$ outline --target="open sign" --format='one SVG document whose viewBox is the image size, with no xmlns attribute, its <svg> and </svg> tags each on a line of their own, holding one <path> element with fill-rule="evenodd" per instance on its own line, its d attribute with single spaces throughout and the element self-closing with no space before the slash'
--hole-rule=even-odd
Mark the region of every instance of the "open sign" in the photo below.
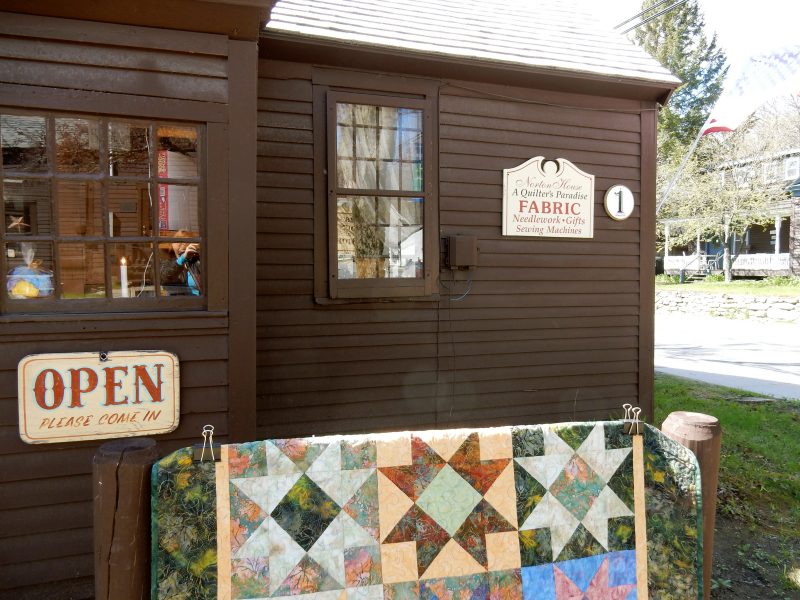
<svg viewBox="0 0 800 600">
<path fill-rule="evenodd" d="M 163 351 L 123 351 L 108 353 L 31 354 L 21 360 L 18 367 L 19 423 L 20 438 L 27 443 L 47 443 L 161 434 L 173 431 L 179 423 L 179 363 L 176 355 Z"/>
</svg>

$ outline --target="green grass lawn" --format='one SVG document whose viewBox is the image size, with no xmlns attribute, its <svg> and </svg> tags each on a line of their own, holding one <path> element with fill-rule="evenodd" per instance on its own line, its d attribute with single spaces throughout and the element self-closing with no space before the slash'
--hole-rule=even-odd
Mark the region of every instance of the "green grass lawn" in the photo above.
<svg viewBox="0 0 800 600">
<path fill-rule="evenodd" d="M 700 281 L 678 284 L 675 277 L 658 275 L 656 279 L 656 290 L 664 290 L 713 293 L 725 293 L 758 296 L 800 297 L 800 277 L 772 277 L 759 280 L 734 280 L 729 283 L 722 281 Z"/>
<path fill-rule="evenodd" d="M 758 524 L 772 528 L 778 534 L 800 540 L 800 402 L 780 401 L 755 405 L 736 402 L 736 398 L 753 397 L 753 393 L 703 383 L 657 373 L 655 386 L 656 422 L 659 426 L 670 412 L 681 410 L 705 413 L 718 417 L 723 429 L 720 481 L 719 511 L 750 524 Z"/>
</svg>

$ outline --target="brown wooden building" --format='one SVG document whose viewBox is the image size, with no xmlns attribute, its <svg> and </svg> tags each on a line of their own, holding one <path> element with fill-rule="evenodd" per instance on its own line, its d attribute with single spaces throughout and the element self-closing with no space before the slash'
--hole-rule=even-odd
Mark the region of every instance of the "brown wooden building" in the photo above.
<svg viewBox="0 0 800 600">
<path fill-rule="evenodd" d="M 0 260 L 0 598 L 88 598 L 92 596 L 91 459 L 101 441 L 26 446 L 18 437 L 17 363 L 34 353 L 161 349 L 176 353 L 181 361 L 181 422 L 177 430 L 158 439 L 162 452 L 197 441 L 202 425 L 212 423 L 221 441 L 327 433 L 606 418 L 627 401 L 652 414 L 652 359 L 656 111 L 679 82 L 651 59 L 562 0 L 534 2 L 318 0 L 249 0 L 137 0 L 129 3 L 2 0 L 0 19 L 0 140 L 3 146 L 3 251 Z M 595 177 L 594 236 L 587 239 L 502 236 L 502 172 L 536 156 L 566 159 Z M 171 260 L 168 249 L 186 236 L 202 248 L 203 287 L 175 296 L 159 267 Z M 603 211 L 603 194 L 616 183 L 633 190 L 636 209 L 628 220 L 614 221 Z M 123 280 L 120 258 L 131 261 Z"/>
</svg>

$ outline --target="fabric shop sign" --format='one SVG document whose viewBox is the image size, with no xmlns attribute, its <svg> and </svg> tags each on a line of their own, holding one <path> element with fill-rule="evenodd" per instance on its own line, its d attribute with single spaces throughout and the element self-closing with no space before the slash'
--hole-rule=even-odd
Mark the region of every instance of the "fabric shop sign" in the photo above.
<svg viewBox="0 0 800 600">
<path fill-rule="evenodd" d="M 593 238 L 594 204 L 594 176 L 584 172 L 565 159 L 546 160 L 541 156 L 537 156 L 516 167 L 503 170 L 503 235 L 508 236 L 581 238 Z"/>
<path fill-rule="evenodd" d="M 19 433 L 23 441 L 33 444 L 78 441 L 168 433 L 177 427 L 179 420 L 179 363 L 176 355 L 165 351 L 120 351 L 29 355 L 22 359 L 18 366 Z"/>
</svg>

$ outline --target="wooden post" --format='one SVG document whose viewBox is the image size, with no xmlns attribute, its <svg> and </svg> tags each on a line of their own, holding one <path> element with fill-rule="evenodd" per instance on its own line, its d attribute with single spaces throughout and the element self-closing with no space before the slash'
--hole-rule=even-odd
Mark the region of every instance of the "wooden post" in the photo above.
<svg viewBox="0 0 800 600">
<path fill-rule="evenodd" d="M 146 600 L 150 594 L 150 469 L 157 456 L 156 442 L 148 438 L 129 438 L 115 440 L 102 445 L 94 456 L 93 466 L 94 518 L 94 554 L 95 600 Z"/>
<path fill-rule="evenodd" d="M 679 411 L 670 414 L 662 425 L 662 433 L 693 451 L 698 460 L 701 472 L 703 531 L 703 573 L 704 599 L 709 600 L 711 580 L 718 476 L 720 458 L 722 430 L 717 418 L 699 413 Z"/>
</svg>

